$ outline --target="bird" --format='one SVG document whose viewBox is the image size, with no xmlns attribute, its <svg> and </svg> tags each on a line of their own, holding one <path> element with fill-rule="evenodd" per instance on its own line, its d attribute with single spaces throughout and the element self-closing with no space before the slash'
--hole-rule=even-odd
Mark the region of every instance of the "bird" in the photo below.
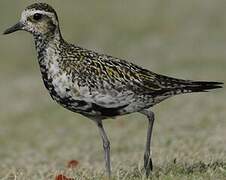
<svg viewBox="0 0 226 180">
<path fill-rule="evenodd" d="M 93 121 L 98 128 L 103 145 L 105 165 L 107 176 L 111 178 L 110 146 L 110 142 L 103 125 L 103 120 L 109 119 L 128 114 L 138 112 L 146 116 L 148 120 L 148 124 L 147 133 L 144 156 L 144 168 L 147 178 L 153 169 L 153 164 L 151 154 L 151 146 L 153 126 L 155 119 L 154 114 L 151 109 L 155 105 L 175 95 L 199 92 L 206 92 L 213 89 L 222 88 L 223 82 L 185 80 L 158 74 L 126 60 L 89 50 L 65 41 L 61 34 L 57 13 L 51 5 L 44 3 L 34 3 L 25 8 L 22 12 L 19 22 L 6 30 L 3 34 L 9 34 L 21 30 L 27 31 L 33 35 L 39 65 L 43 81 L 45 86 L 53 100 L 65 108 L 73 112 L 78 113 Z"/>
</svg>

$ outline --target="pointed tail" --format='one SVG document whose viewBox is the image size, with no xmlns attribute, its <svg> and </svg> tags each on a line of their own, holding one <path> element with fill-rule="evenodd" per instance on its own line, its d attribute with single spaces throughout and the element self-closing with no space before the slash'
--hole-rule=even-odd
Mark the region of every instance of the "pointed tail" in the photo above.
<svg viewBox="0 0 226 180">
<path fill-rule="evenodd" d="M 223 83 L 221 82 L 216 82 L 200 81 L 188 81 L 182 85 L 185 85 L 180 89 L 183 89 L 182 93 L 186 93 L 199 92 L 208 92 L 210 90 L 215 89 L 222 88 Z"/>
</svg>

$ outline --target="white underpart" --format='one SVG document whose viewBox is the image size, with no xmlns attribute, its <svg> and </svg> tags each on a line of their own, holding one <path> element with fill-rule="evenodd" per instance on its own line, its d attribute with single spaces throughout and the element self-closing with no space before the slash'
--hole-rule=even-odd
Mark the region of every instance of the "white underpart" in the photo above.
<svg viewBox="0 0 226 180">
<path fill-rule="evenodd" d="M 104 106 L 109 108 L 113 108 L 126 105 L 131 103 L 131 100 L 133 96 L 133 94 L 128 92 L 127 95 L 126 95 L 122 93 L 118 93 L 117 96 L 113 96 L 112 94 L 102 94 L 100 93 L 96 95 L 93 99 L 95 103 L 101 106 Z"/>
<path fill-rule="evenodd" d="M 52 79 L 52 86 L 53 84 L 55 90 L 57 93 L 61 98 L 70 97 L 74 99 L 75 100 L 85 100 L 89 102 L 91 102 L 91 98 L 92 96 L 89 91 L 88 87 L 79 87 L 77 82 L 75 81 L 73 84 L 72 79 L 72 78 L 70 74 L 66 74 L 59 66 L 59 54 L 56 53 L 55 49 L 53 44 L 49 44 L 48 48 L 46 50 L 46 55 L 43 63 L 45 64 L 46 68 L 47 70 L 48 68 L 48 79 Z M 67 91 L 68 88 L 71 91 Z"/>
<path fill-rule="evenodd" d="M 49 71 L 48 72 L 48 78 L 53 80 L 52 82 L 52 86 L 53 84 L 55 90 L 60 97 L 63 98 L 70 96 L 69 92 L 66 91 L 66 89 L 70 89 L 71 83 L 70 85 L 71 79 L 70 81 L 70 76 L 66 75 L 66 73 L 61 70 L 59 66 L 58 59 L 59 57 L 55 52 L 53 47 L 49 46 L 46 50 L 46 56 L 44 60 L 46 62 L 44 62 L 46 67 Z"/>
</svg>

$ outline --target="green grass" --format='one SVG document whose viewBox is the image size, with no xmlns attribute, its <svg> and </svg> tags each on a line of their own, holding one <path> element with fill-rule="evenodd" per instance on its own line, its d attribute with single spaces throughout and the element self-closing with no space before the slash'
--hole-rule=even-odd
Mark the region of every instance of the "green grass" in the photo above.
<svg viewBox="0 0 226 180">
<path fill-rule="evenodd" d="M 108 1 L 104 0 L 94 1 L 80 0 L 63 2 L 59 0 L 47 1 L 57 9 L 64 38 L 82 46 L 119 57 L 128 59 L 156 72 L 180 78 L 203 80 L 210 80 L 225 81 L 226 73 L 226 50 L 226 18 L 225 3 L 220 0 L 175 0 L 167 2 L 163 0 L 140 0 Z M 96 127 L 91 121 L 79 115 L 63 109 L 51 100 L 41 80 L 38 65 L 31 35 L 21 32 L 8 36 L 0 36 L 0 163 L 0 179 L 7 180 L 52 180 L 56 175 L 61 174 L 78 179 L 105 179 L 102 144 Z M 150 179 L 204 179 L 226 179 L 226 147 L 225 143 L 226 131 L 226 110 L 226 90 L 222 89 L 208 93 L 179 96 L 168 100 L 154 107 L 153 110 L 156 114 L 152 147 L 152 153 L 154 169 Z M 145 117 L 137 113 L 111 120 L 106 120 L 104 124 L 111 140 L 113 179 L 145 179 L 142 168 L 147 122 Z M 4 0 L 0 1 L 0 30 L 2 31 L 18 20 L 21 10 L 32 2 L 23 0 L 14 2 Z M 74 159 L 79 161 L 79 166 L 73 169 L 67 168 L 67 163 Z"/>
</svg>

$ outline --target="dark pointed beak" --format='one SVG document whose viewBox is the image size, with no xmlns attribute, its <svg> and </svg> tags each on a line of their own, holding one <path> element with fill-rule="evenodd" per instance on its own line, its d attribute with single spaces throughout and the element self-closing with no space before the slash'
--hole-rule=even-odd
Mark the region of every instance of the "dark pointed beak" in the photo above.
<svg viewBox="0 0 226 180">
<path fill-rule="evenodd" d="M 22 30 L 24 26 L 23 23 L 19 22 L 18 23 L 4 31 L 3 33 L 4 35 L 9 34 L 15 32 L 19 30 Z"/>
</svg>

